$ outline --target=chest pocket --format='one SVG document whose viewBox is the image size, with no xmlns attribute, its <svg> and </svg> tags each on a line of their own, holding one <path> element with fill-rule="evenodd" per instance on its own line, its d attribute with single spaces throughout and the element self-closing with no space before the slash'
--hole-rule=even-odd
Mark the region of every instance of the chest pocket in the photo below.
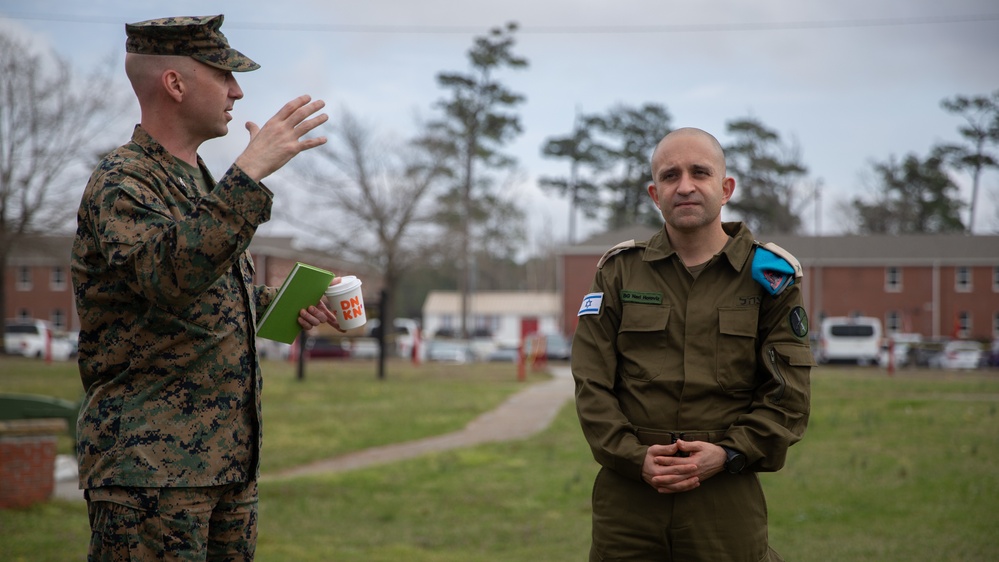
<svg viewBox="0 0 999 562">
<path fill-rule="evenodd" d="M 622 316 L 617 339 L 617 344 L 623 374 L 631 378 L 648 381 L 660 375 L 666 360 L 668 337 L 666 329 L 671 309 L 669 306 L 656 306 L 641 304 L 626 304 L 622 308 Z"/>
<path fill-rule="evenodd" d="M 716 370 L 718 383 L 727 392 L 751 390 L 755 385 L 756 359 L 756 345 L 759 308 L 719 308 L 719 326 L 718 347 L 716 351 Z"/>
</svg>

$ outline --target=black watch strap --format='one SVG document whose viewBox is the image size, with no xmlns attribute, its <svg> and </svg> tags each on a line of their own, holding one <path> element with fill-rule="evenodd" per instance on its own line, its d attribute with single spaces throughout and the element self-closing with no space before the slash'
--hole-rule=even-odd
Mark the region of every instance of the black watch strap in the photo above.
<svg viewBox="0 0 999 562">
<path fill-rule="evenodd" d="M 722 446 L 726 453 L 726 460 L 724 467 L 727 472 L 734 474 L 738 474 L 742 472 L 746 465 L 746 459 L 745 455 L 733 449 Z"/>
</svg>

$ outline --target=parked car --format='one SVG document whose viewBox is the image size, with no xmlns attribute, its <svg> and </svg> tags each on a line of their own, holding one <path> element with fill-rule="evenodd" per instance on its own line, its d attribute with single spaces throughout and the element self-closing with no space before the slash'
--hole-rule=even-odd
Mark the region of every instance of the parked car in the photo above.
<svg viewBox="0 0 999 562">
<path fill-rule="evenodd" d="M 935 338 L 927 338 L 920 342 L 913 345 L 913 361 L 916 366 L 925 367 L 929 367 L 934 358 L 940 355 L 950 339 L 945 337 L 939 337 Z"/>
<path fill-rule="evenodd" d="M 416 341 L 419 325 L 416 320 L 408 318 L 397 318 L 393 320 L 394 328 L 394 332 L 390 338 L 390 343 L 394 340 L 395 346 L 395 355 L 402 357 L 410 357 L 413 351 L 413 347 Z M 365 327 L 365 335 L 370 338 L 378 338 L 381 330 L 379 318 L 369 319 Z"/>
<path fill-rule="evenodd" d="M 509 346 L 501 345 L 498 346 L 486 356 L 486 360 L 490 362 L 515 362 L 518 360 L 519 348 L 515 346 Z"/>
<path fill-rule="evenodd" d="M 973 340 L 956 340 L 946 343 L 942 352 L 934 357 L 930 362 L 930 366 L 933 367 L 951 370 L 960 369 L 975 369 L 979 367 L 984 350 L 981 343 Z"/>
<path fill-rule="evenodd" d="M 380 350 L 378 340 L 370 337 L 355 337 L 350 339 L 344 345 L 349 348 L 350 356 L 356 359 L 369 359 L 378 358 Z"/>
<path fill-rule="evenodd" d="M 17 355 L 28 357 L 43 357 L 47 338 L 50 336 L 50 332 L 44 320 L 6 320 L 5 325 L 5 336 L 4 345 L 6 354 Z"/>
<path fill-rule="evenodd" d="M 79 339 L 79 331 L 71 331 L 66 334 L 65 338 L 68 343 L 70 347 L 70 357 L 75 357 L 78 355 Z"/>
<path fill-rule="evenodd" d="M 326 336 L 310 336 L 306 341 L 305 349 L 307 357 L 311 359 L 318 358 L 347 358 L 351 357 L 349 348 L 345 347 L 343 343 L 340 339 Z"/>
<path fill-rule="evenodd" d="M 904 367 L 914 363 L 915 353 L 915 346 L 919 344 L 922 340 L 921 334 L 915 333 L 894 333 L 888 337 L 882 347 L 879 358 L 879 362 L 882 367 L 887 367 L 889 363 L 889 348 L 891 348 L 894 367 Z"/>
<path fill-rule="evenodd" d="M 288 359 L 290 355 L 291 345 L 281 342 L 264 338 L 256 338 L 256 347 L 258 355 L 261 359 L 270 359 L 281 360 Z"/>
<path fill-rule="evenodd" d="M 824 364 L 832 362 L 852 362 L 862 365 L 878 363 L 882 342 L 882 327 L 879 318 L 859 316 L 855 317 L 828 317 L 821 321 L 818 345 L 814 351 L 817 362 Z"/>
<path fill-rule="evenodd" d="M 47 353 L 51 353 L 51 359 L 62 361 L 68 360 L 76 355 L 76 347 L 67 335 L 55 333 L 46 321 L 35 319 L 10 319 L 5 322 L 4 352 L 8 354 L 34 358 L 45 358 Z"/>
<path fill-rule="evenodd" d="M 459 363 L 467 363 L 475 361 L 475 355 L 467 341 L 461 340 L 434 339 L 427 342 L 426 357 L 428 361 L 433 361 Z"/>
<path fill-rule="evenodd" d="M 988 366 L 993 367 L 999 367 L 999 339 L 996 339 L 991 342 L 990 348 L 986 362 Z"/>
<path fill-rule="evenodd" d="M 547 334 L 539 337 L 543 338 L 544 351 L 546 359 L 553 360 L 569 360 L 571 355 L 571 342 L 566 338 L 559 334 Z M 534 342 L 538 341 L 537 338 L 532 338 L 528 337 L 525 343 L 525 355 L 529 358 L 532 354 Z"/>
</svg>

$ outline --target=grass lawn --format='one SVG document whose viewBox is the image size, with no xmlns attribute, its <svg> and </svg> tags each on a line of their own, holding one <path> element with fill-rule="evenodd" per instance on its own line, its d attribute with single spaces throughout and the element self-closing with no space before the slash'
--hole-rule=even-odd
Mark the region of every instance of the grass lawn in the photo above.
<svg viewBox="0 0 999 562">
<path fill-rule="evenodd" d="M 891 378 L 876 369 L 818 368 L 813 373 L 813 415 L 804 441 L 792 448 L 786 468 L 777 474 L 761 474 L 770 507 L 772 544 L 790 561 L 987 561 L 999 556 L 999 447 L 999 371 L 954 374 L 903 370 Z M 462 449 L 346 473 L 262 482 L 257 560 L 264 561 L 524 561 L 585 561 L 589 539 L 589 495 L 596 467 L 581 436 L 571 404 L 565 407 L 548 430 L 528 440 Z M 266 364 L 264 472 L 362 447 L 451 431 L 522 387 L 509 365 L 452 366 L 392 364 L 387 381 L 376 381 L 372 363 L 332 362 L 311 364 L 305 381 L 298 381 L 287 364 Z M 0 553 L 5 561 L 85 560 L 88 527 L 83 502 L 53 501 L 24 510 L 0 511 Z M 76 388 L 61 388 L 76 375 L 57 374 L 59 365 L 45 366 L 28 379 L 8 374 L 9 360 L 0 357 L 0 392 L 38 392 L 73 399 Z"/>
</svg>

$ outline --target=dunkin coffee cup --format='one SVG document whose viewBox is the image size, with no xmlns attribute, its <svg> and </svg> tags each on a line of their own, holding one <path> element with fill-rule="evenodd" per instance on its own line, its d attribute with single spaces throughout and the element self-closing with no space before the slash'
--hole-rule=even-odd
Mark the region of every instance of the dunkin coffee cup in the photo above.
<svg viewBox="0 0 999 562">
<path fill-rule="evenodd" d="M 361 288 L 362 282 L 355 276 L 344 276 L 338 284 L 328 287 L 325 292 L 329 306 L 336 315 L 340 328 L 344 330 L 348 330 L 365 325 L 366 319 Z"/>
</svg>

